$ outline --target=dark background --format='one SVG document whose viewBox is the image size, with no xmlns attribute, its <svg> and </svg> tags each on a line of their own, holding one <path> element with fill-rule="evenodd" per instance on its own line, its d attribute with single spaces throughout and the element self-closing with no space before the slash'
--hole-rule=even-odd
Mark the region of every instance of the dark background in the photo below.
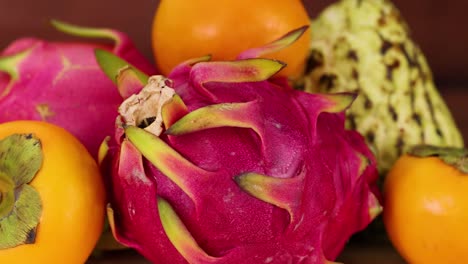
<svg viewBox="0 0 468 264">
<path fill-rule="evenodd" d="M 74 23 L 89 26 L 98 26 L 113 27 L 129 34 L 143 53 L 152 59 L 150 44 L 150 34 L 152 18 L 158 3 L 158 0 L 134 0 L 130 1 L 94 0 L 0 0 L 0 45 L 1 49 L 16 38 L 23 36 L 34 36 L 58 40 L 67 38 L 62 34 L 55 32 L 48 24 L 49 18 L 55 18 Z M 468 82 L 468 1 L 464 0 L 457 1 L 453 0 L 444 1 L 436 0 L 393 0 L 400 10 L 412 29 L 413 37 L 426 54 L 431 65 L 437 82 L 445 84 L 463 84 Z M 310 14 L 314 17 L 323 7 L 335 1 L 327 0 L 304 0 Z"/>
<path fill-rule="evenodd" d="M 129 34 L 140 50 L 152 61 L 152 56 L 150 39 L 151 21 L 158 4 L 158 0 L 134 0 L 130 1 L 96 0 L 0 0 L 0 50 L 17 38 L 25 36 L 32 36 L 56 40 L 68 40 L 72 38 L 55 31 L 48 23 L 48 19 L 55 18 L 68 22 L 88 26 L 111 27 Z M 468 95 L 468 0 L 392 0 L 400 10 L 412 30 L 413 39 L 418 43 L 426 55 L 433 72 L 435 81 L 446 99 L 464 133 L 468 142 L 468 117 L 464 117 L 467 107 L 463 108 Z M 304 0 L 310 14 L 314 16 L 327 5 L 335 2 L 330 0 Z"/>
</svg>

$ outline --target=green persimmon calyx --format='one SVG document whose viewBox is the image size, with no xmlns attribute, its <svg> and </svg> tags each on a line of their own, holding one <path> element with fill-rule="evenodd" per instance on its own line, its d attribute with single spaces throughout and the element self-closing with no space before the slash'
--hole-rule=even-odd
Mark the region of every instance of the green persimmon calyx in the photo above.
<svg viewBox="0 0 468 264">
<path fill-rule="evenodd" d="M 418 157 L 436 157 L 440 159 L 447 164 L 454 167 L 459 170 L 463 173 L 468 174 L 468 149 L 455 147 L 444 147 L 429 145 L 418 145 L 413 147 L 409 152 L 409 154 Z"/>
<path fill-rule="evenodd" d="M 13 134 L 3 139 L 0 139 L 0 250 L 15 247 L 24 244 L 30 244 L 35 242 L 36 232 L 42 212 L 42 206 L 39 194 L 34 188 L 28 184 L 32 181 L 42 166 L 43 156 L 40 140 L 32 134 Z"/>
</svg>

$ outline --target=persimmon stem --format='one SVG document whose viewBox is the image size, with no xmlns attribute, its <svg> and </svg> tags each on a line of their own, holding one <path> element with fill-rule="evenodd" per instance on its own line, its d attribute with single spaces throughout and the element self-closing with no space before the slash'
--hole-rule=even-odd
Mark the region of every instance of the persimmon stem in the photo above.
<svg viewBox="0 0 468 264">
<path fill-rule="evenodd" d="M 9 176 L 4 173 L 0 172 L 0 220 L 5 217 L 8 216 L 14 207 L 15 199 L 14 188 L 15 190 L 15 185 L 13 181 Z"/>
</svg>

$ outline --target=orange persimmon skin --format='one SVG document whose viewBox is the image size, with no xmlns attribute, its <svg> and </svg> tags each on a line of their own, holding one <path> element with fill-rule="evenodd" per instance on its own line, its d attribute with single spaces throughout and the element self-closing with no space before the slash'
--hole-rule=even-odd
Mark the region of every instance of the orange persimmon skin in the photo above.
<svg viewBox="0 0 468 264">
<path fill-rule="evenodd" d="M 102 231 L 105 213 L 105 190 L 98 166 L 95 161 L 82 144 L 67 131 L 57 126 L 48 123 L 37 121 L 16 121 L 0 124 L 0 140 L 14 133 L 32 133 L 40 139 L 43 152 L 43 163 L 38 173 L 30 184 L 38 191 L 41 198 L 43 208 L 34 244 L 21 245 L 13 248 L 0 250 L 0 263 L 17 263 L 21 264 L 38 263 L 54 263 L 80 264 L 85 263 L 92 251 Z"/>
<path fill-rule="evenodd" d="M 215 0 L 162 0 L 157 8 L 153 22 L 152 31 L 152 45 L 155 58 L 159 70 L 166 75 L 177 65 L 185 60 L 202 57 L 211 54 L 214 60 L 234 60 L 239 53 L 250 48 L 260 47 L 281 37 L 290 31 L 310 24 L 310 20 L 305 8 L 300 0 L 225 0 L 221 1 Z M 281 60 L 288 65 L 279 74 L 284 76 L 297 77 L 302 73 L 309 47 L 310 37 L 309 29 L 296 42 L 283 50 L 263 56 L 263 57 Z"/>
<path fill-rule="evenodd" d="M 404 155 L 396 163 L 387 176 L 384 185 L 384 204 L 383 217 L 387 232 L 392 243 L 405 260 L 413 264 L 468 263 L 468 255 L 466 251 L 468 243 L 468 175 L 434 157 L 417 157 Z"/>
</svg>

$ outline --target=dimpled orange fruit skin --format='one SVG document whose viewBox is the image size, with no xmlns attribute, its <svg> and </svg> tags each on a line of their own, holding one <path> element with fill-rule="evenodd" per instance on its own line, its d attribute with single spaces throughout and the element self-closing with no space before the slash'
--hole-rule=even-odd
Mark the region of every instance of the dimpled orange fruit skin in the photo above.
<svg viewBox="0 0 468 264">
<path fill-rule="evenodd" d="M 446 164 L 436 157 L 427 157 L 423 158 L 405 155 L 398 160 L 389 173 L 384 184 L 384 201 L 383 218 L 390 239 L 397 250 L 405 260 L 412 264 L 468 263 L 468 254 L 466 253 L 468 242 L 468 175 Z"/>
<path fill-rule="evenodd" d="M 98 166 L 86 149 L 78 140 L 65 130 L 57 126 L 48 123 L 37 121 L 14 121 L 0 124 L 0 140 L 14 133 L 31 133 L 40 139 L 43 152 L 43 165 L 30 184 L 37 190 L 41 198 L 43 210 L 37 232 L 36 240 L 34 244 L 21 245 L 13 248 L 0 250 L 0 263 L 15 263 L 19 264 L 40 263 L 52 263 L 83 264 L 87 260 L 100 236 L 103 227 L 105 212 L 105 190 Z"/>
<path fill-rule="evenodd" d="M 309 16 L 301 1 L 297 0 L 199 0 L 195 1 L 189 0 L 161 0 L 154 17 L 152 29 L 152 45 L 155 58 L 159 70 L 166 75 L 178 64 L 186 60 L 211 54 L 214 60 L 234 60 L 238 54 L 247 49 L 262 46 L 279 38 L 291 30 L 310 24 Z M 309 29 L 295 43 L 281 51 L 263 56 L 269 58 L 281 60 L 288 66 L 279 73 L 284 76 L 297 77 L 303 71 L 310 41 Z"/>
</svg>

